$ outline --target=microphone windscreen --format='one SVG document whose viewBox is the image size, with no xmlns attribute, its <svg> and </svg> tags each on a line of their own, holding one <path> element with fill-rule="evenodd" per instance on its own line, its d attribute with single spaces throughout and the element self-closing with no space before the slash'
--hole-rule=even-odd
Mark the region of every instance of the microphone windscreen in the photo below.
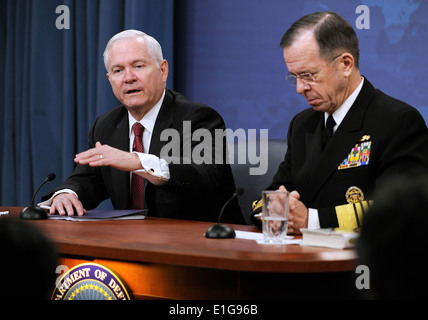
<svg viewBox="0 0 428 320">
<path fill-rule="evenodd" d="M 56 177 L 55 173 L 51 173 L 47 175 L 49 176 L 46 177 L 46 181 L 51 181 L 55 179 Z"/>
</svg>

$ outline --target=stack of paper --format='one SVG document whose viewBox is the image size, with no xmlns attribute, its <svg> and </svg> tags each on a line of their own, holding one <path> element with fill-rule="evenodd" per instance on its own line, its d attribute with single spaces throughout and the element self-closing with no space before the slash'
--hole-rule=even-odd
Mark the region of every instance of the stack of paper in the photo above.
<svg viewBox="0 0 428 320">
<path fill-rule="evenodd" d="M 307 246 L 314 246 L 334 248 L 341 249 L 353 247 L 355 246 L 356 239 L 358 238 L 358 233 L 351 231 L 346 231 L 331 229 L 300 229 L 303 236 L 302 241 L 302 245 Z"/>
<path fill-rule="evenodd" d="M 145 219 L 145 216 L 143 214 L 148 210 L 89 210 L 85 215 L 81 216 L 73 215 L 75 216 L 70 216 L 66 215 L 62 216 L 57 214 L 53 215 L 49 215 L 50 220 L 51 219 L 67 220 L 74 221 L 88 221 L 111 220 L 120 220 L 141 219 Z"/>
</svg>

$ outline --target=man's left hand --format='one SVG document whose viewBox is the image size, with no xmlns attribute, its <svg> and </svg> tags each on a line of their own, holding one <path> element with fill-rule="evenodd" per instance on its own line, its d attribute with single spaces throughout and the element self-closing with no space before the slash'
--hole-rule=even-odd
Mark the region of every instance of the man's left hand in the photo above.
<svg viewBox="0 0 428 320">
<path fill-rule="evenodd" d="M 141 163 L 137 154 L 124 151 L 117 149 L 105 144 L 103 146 L 100 142 L 96 142 L 95 148 L 89 149 L 76 155 L 74 161 L 77 163 L 84 165 L 88 164 L 93 167 L 104 166 L 110 166 L 119 170 L 124 171 L 132 171 L 142 169 Z"/>
</svg>

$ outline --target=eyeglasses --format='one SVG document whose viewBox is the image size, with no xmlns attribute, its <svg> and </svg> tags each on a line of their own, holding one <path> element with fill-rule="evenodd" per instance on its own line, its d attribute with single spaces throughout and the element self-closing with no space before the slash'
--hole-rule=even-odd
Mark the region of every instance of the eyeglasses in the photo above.
<svg viewBox="0 0 428 320">
<path fill-rule="evenodd" d="M 296 75 L 292 74 L 288 74 L 285 78 L 290 84 L 291 85 L 295 86 L 297 83 L 297 79 L 299 78 L 306 84 L 311 83 L 315 83 L 316 79 L 315 75 L 319 74 L 322 69 L 329 64 L 333 62 L 339 57 L 343 54 L 339 54 L 323 66 L 317 71 L 313 73 L 303 73 Z"/>
</svg>

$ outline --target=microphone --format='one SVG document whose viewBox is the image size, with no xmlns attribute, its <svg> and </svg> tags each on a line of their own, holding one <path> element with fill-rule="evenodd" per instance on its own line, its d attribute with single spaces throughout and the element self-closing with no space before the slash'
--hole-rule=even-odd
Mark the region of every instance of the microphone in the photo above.
<svg viewBox="0 0 428 320">
<path fill-rule="evenodd" d="M 45 210 L 39 207 L 34 205 L 34 203 L 35 197 L 37 193 L 44 184 L 55 179 L 56 177 L 55 173 L 50 173 L 45 179 L 43 183 L 39 186 L 33 195 L 30 205 L 22 210 L 20 214 L 20 219 L 32 220 L 47 219 L 48 215 Z"/>
<path fill-rule="evenodd" d="M 224 225 L 220 223 L 222 215 L 224 211 L 224 210 L 231 201 L 235 198 L 242 195 L 244 193 L 244 189 L 242 188 L 238 188 L 234 193 L 230 199 L 226 202 L 220 212 L 218 220 L 218 223 L 210 227 L 207 231 L 205 235 L 208 238 L 226 239 L 227 238 L 235 238 L 236 236 L 234 229 L 232 227 Z"/>
</svg>

